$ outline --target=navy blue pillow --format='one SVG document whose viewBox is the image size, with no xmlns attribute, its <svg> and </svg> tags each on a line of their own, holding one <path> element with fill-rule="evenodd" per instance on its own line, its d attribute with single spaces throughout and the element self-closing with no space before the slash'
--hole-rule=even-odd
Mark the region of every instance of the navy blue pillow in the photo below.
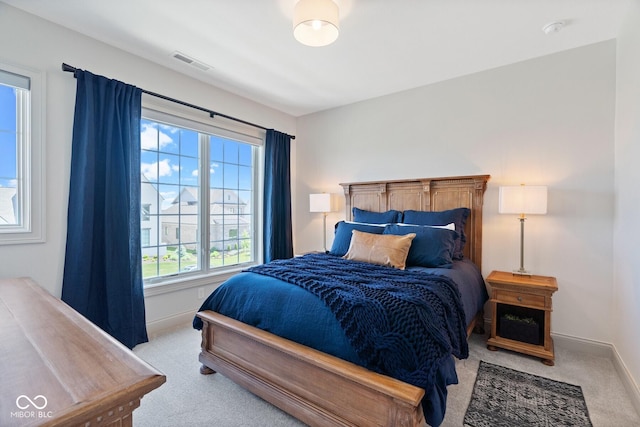
<svg viewBox="0 0 640 427">
<path fill-rule="evenodd" d="M 402 212 L 395 210 L 389 210 L 385 212 L 378 212 L 368 211 L 354 207 L 352 208 L 353 220 L 357 222 L 373 224 L 389 224 L 398 223 L 402 222 Z"/>
<path fill-rule="evenodd" d="M 412 242 L 406 261 L 407 266 L 435 267 L 442 268 L 451 268 L 453 261 L 453 255 L 455 244 L 459 237 L 457 232 L 452 230 L 425 226 L 399 225 L 387 225 L 384 230 L 383 234 L 404 235 L 411 233 L 415 233 L 416 235 Z"/>
<path fill-rule="evenodd" d="M 343 256 L 348 252 L 351 241 L 352 233 L 353 230 L 376 234 L 383 234 L 384 230 L 384 226 L 380 225 L 363 224 L 354 222 L 349 222 L 341 221 L 336 224 L 333 244 L 329 253 L 338 256 Z"/>
<path fill-rule="evenodd" d="M 455 223 L 455 229 L 459 234 L 460 238 L 456 240 L 456 246 L 452 258 L 458 260 L 463 258 L 463 252 L 466 241 L 465 229 L 465 225 L 470 213 L 470 209 L 466 208 L 456 208 L 450 210 L 433 212 L 409 210 L 404 211 L 403 222 L 407 224 L 424 225 L 446 225 L 450 223 Z"/>
</svg>

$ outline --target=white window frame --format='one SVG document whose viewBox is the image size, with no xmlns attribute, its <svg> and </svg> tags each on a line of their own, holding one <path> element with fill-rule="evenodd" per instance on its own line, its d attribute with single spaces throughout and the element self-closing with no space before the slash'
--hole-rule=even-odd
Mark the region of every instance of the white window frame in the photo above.
<svg viewBox="0 0 640 427">
<path fill-rule="evenodd" d="M 46 236 L 45 232 L 46 216 L 45 210 L 46 204 L 45 196 L 46 192 L 44 179 L 46 175 L 44 158 L 45 154 L 44 142 L 45 116 L 45 72 L 0 62 L 0 70 L 26 77 L 30 79 L 30 100 L 28 108 L 22 111 L 23 132 L 18 149 L 19 155 L 21 188 L 19 188 L 21 205 L 19 209 L 23 215 L 21 226 L 9 227 L 0 227 L 0 245 L 39 243 L 45 242 Z"/>
<path fill-rule="evenodd" d="M 222 124 L 211 125 L 211 119 L 187 107 L 181 107 L 176 104 L 159 102 L 154 98 L 143 95 L 142 117 L 147 119 L 196 130 L 223 137 L 238 140 L 238 134 L 243 136 L 242 140 L 258 147 L 264 148 L 265 131 L 226 121 Z M 215 283 L 220 283 L 230 276 L 247 267 L 247 263 L 213 269 L 206 269 L 189 272 L 182 272 L 174 275 L 151 278 L 144 280 L 145 296 L 151 296 L 193 287 L 212 284 L 212 276 Z M 254 260 L 252 264 L 260 264 L 263 258 L 262 239 L 263 222 L 262 218 L 263 198 L 264 150 L 259 149 L 254 160 L 254 180 L 255 198 L 253 207 L 254 211 L 255 225 L 253 230 L 254 252 Z M 208 239 L 208 219 L 201 229 L 201 243 Z M 198 123 L 198 127 L 194 129 L 193 122 Z M 200 198 L 208 201 L 208 193 L 205 198 Z"/>
</svg>

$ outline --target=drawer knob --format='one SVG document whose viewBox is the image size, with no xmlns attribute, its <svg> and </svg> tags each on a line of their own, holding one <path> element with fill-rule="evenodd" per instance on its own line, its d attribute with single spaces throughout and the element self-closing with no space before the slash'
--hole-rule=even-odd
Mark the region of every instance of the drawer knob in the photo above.
<svg viewBox="0 0 640 427">
<path fill-rule="evenodd" d="M 519 302 L 522 302 L 522 297 L 520 296 L 518 296 L 517 299 Z"/>
</svg>

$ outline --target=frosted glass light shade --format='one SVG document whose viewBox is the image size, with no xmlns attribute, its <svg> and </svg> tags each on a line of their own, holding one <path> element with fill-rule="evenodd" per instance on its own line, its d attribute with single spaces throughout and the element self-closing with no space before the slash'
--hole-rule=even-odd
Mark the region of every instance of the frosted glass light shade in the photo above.
<svg viewBox="0 0 640 427">
<path fill-rule="evenodd" d="M 294 37 L 302 44 L 315 47 L 328 45 L 332 43 L 337 39 L 339 32 L 339 9 L 336 3 L 332 0 L 299 0 L 294 7 L 293 21 Z"/>
<path fill-rule="evenodd" d="M 499 188 L 499 213 L 504 214 L 547 214 L 547 186 L 531 186 L 521 185 L 519 186 L 503 186 Z"/>
<path fill-rule="evenodd" d="M 323 193 L 319 194 L 310 194 L 310 212 L 322 212 L 324 213 L 331 212 L 331 194 L 327 193 Z"/>
</svg>

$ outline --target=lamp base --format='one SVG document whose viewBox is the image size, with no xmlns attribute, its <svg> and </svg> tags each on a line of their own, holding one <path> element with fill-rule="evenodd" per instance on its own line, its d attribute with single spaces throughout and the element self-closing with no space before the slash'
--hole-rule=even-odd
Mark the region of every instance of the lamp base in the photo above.
<svg viewBox="0 0 640 427">
<path fill-rule="evenodd" d="M 530 271 L 522 269 L 514 270 L 513 269 L 512 274 L 515 275 L 528 276 L 532 276 L 532 274 Z"/>
</svg>

